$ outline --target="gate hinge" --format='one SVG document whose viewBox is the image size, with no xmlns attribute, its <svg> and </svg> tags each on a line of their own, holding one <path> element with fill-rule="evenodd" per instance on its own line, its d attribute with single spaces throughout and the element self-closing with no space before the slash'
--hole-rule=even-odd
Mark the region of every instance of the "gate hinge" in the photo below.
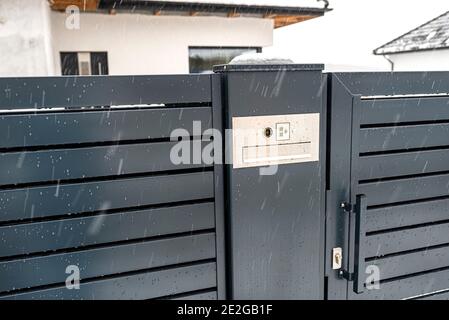
<svg viewBox="0 0 449 320">
<path fill-rule="evenodd" d="M 338 274 L 341 279 L 345 279 L 349 281 L 353 281 L 354 279 L 354 273 L 349 273 L 348 271 L 344 270 L 340 270 Z"/>
<path fill-rule="evenodd" d="M 349 213 L 354 212 L 355 208 L 355 205 L 352 204 L 348 202 L 342 202 L 340 205 L 340 206 L 345 212 Z"/>
</svg>

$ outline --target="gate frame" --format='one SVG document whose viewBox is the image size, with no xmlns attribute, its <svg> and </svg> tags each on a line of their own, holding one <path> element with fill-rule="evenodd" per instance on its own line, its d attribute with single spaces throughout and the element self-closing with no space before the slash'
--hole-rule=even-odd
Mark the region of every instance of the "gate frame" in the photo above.
<svg viewBox="0 0 449 320">
<path fill-rule="evenodd" d="M 328 141 L 327 158 L 326 213 L 326 241 L 325 256 L 326 298 L 330 300 L 350 299 L 354 292 L 352 282 L 343 278 L 342 270 L 348 270 L 350 274 L 354 272 L 354 261 L 349 261 L 349 257 L 354 257 L 354 247 L 352 242 L 355 238 L 354 228 L 350 228 L 351 219 L 345 209 L 345 204 L 356 204 L 356 196 L 352 191 L 356 182 L 352 172 L 355 165 L 354 155 L 359 151 L 354 149 L 355 129 L 359 122 L 361 113 L 359 105 L 362 97 L 394 96 L 415 97 L 444 94 L 449 95 L 449 81 L 447 72 L 400 72 L 396 73 L 386 72 L 350 72 L 346 73 L 327 73 L 327 113 L 328 117 L 327 130 Z M 342 268 L 338 270 L 332 270 L 332 249 L 338 247 L 343 248 Z"/>
</svg>

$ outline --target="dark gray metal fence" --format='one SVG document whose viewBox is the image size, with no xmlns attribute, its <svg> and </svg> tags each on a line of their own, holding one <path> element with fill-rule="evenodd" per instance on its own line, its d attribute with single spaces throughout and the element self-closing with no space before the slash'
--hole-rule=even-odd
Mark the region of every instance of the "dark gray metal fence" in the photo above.
<svg viewBox="0 0 449 320">
<path fill-rule="evenodd" d="M 449 287 L 449 96 L 449 74 L 441 72 L 431 73 L 373 73 L 333 74 L 328 76 L 332 91 L 330 102 L 331 125 L 330 130 L 331 139 L 328 208 L 328 249 L 339 245 L 348 253 L 345 260 L 346 278 L 354 277 L 352 281 L 342 281 L 335 271 L 330 270 L 328 260 L 329 292 L 331 297 L 344 298 L 347 285 L 347 299 L 398 299 L 418 297 L 427 298 L 447 298 Z M 380 272 L 380 289 L 370 290 L 365 286 L 369 266 L 376 266 Z M 341 201 L 354 204 L 346 214 L 340 205 Z"/>
<path fill-rule="evenodd" d="M 343 299 L 448 299 L 449 290 L 449 73 L 337 73 L 324 76 L 317 69 L 275 66 L 255 70 L 253 66 L 248 69 L 235 67 L 229 74 L 170 76 L 22 78 L 0 78 L 0 299 L 149 299 L 153 298 L 206 299 L 226 298 L 225 285 L 229 287 L 228 297 L 312 298 Z M 228 169 L 225 182 L 222 165 L 194 164 L 173 165 L 169 152 L 176 142 L 169 140 L 172 129 L 183 128 L 191 132 L 194 121 L 199 121 L 203 130 L 214 128 L 222 132 L 224 123 L 231 128 L 232 117 L 305 113 L 321 113 L 322 153 L 319 161 L 306 164 L 281 165 L 278 175 L 261 178 L 256 169 Z M 80 268 L 81 284 L 79 291 L 66 289 L 67 267 L 72 265 Z M 380 288 L 371 291 L 366 285 L 367 267 L 377 267 L 380 272 Z M 332 248 L 343 248 L 343 269 L 332 270 Z M 225 271 L 225 240 L 228 247 L 228 267 Z M 225 237 L 225 195 L 228 232 Z M 324 184 L 326 188 L 326 212 L 323 208 Z M 200 138 L 191 134 L 191 143 Z M 276 94 L 266 94 L 274 86 Z"/>
<path fill-rule="evenodd" d="M 205 164 L 175 165 L 170 161 L 170 151 L 175 142 L 169 140 L 172 129 L 183 128 L 192 133 L 193 121 L 201 121 L 202 129 L 221 128 L 220 81 L 213 75 L 195 76 L 12 78 L 0 79 L 0 240 L 0 297 L 6 299 L 145 299 L 165 297 L 176 298 L 224 298 L 223 247 L 223 180 L 220 168 Z M 74 264 L 80 268 L 81 285 L 79 290 L 66 290 L 66 267 Z"/>
</svg>

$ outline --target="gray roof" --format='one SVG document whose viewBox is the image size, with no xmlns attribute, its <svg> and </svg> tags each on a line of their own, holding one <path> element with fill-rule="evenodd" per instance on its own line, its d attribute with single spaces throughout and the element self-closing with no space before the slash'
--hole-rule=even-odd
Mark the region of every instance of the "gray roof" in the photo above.
<svg viewBox="0 0 449 320">
<path fill-rule="evenodd" d="M 393 40 L 374 50 L 374 54 L 379 55 L 418 51 L 438 49 L 445 48 L 449 48 L 449 12 L 447 12 L 430 21 Z"/>
</svg>

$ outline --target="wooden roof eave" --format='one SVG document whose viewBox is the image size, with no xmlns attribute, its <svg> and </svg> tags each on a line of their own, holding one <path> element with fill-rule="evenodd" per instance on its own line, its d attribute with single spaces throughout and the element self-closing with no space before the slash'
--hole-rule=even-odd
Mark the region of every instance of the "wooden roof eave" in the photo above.
<svg viewBox="0 0 449 320">
<path fill-rule="evenodd" d="M 279 7 L 278 11 L 269 6 L 266 13 L 261 13 L 262 6 L 254 6 L 254 14 L 250 15 L 251 6 L 238 6 L 226 5 L 223 9 L 223 5 L 218 5 L 215 10 L 213 5 L 209 8 L 210 12 L 202 10 L 197 11 L 204 8 L 200 4 L 188 3 L 178 3 L 178 10 L 173 11 L 173 2 L 164 6 L 158 6 L 154 0 L 144 7 L 142 7 L 142 11 L 146 11 L 158 16 L 163 14 L 172 15 L 183 15 L 193 17 L 203 15 L 211 16 L 218 15 L 230 18 L 242 17 L 255 15 L 261 18 L 270 19 L 274 20 L 274 27 L 279 28 L 319 17 L 324 15 L 324 13 L 331 10 L 326 8 L 321 9 L 317 8 L 295 8 L 297 9 Z M 73 5 L 77 6 L 82 12 L 111 12 L 118 13 L 121 11 L 125 12 L 129 9 L 125 6 L 112 7 L 110 8 L 105 5 L 106 1 L 100 2 L 100 0 L 48 0 L 53 10 L 60 11 L 65 11 L 68 6 Z M 230 11 L 222 12 L 227 9 Z M 150 10 L 143 10 L 145 8 Z"/>
</svg>

